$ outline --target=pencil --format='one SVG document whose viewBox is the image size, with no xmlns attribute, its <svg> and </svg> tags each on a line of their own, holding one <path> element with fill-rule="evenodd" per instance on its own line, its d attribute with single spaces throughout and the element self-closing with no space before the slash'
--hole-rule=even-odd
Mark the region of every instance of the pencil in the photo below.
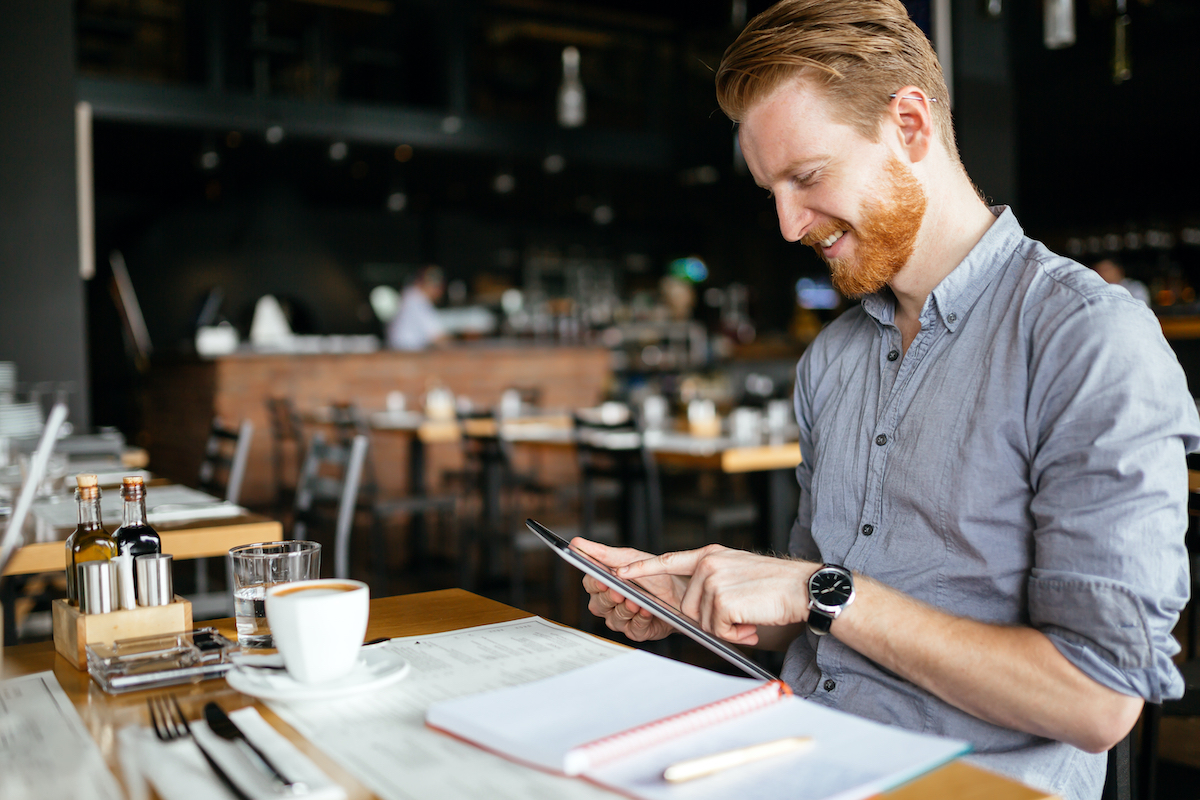
<svg viewBox="0 0 1200 800">
<path fill-rule="evenodd" d="M 662 776 L 667 782 L 677 783 L 712 774 L 716 772 L 787 753 L 804 752 L 812 748 L 815 743 L 812 737 L 789 737 L 678 762 L 666 768 Z"/>
</svg>

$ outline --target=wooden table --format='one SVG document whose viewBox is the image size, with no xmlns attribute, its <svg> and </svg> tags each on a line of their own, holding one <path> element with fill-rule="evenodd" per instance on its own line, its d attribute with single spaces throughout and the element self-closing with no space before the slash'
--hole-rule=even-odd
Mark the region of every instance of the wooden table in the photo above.
<svg viewBox="0 0 1200 800">
<path fill-rule="evenodd" d="M 162 541 L 162 552 L 171 554 L 175 560 L 181 560 L 225 555 L 231 547 L 249 543 L 279 541 L 283 539 L 282 523 L 257 514 L 247 514 L 243 516 L 172 523 L 161 523 L 154 526 Z M 63 530 L 61 539 L 27 544 L 18 549 L 0 576 L 60 571 L 64 569 L 64 542 L 70 530 Z"/>
<path fill-rule="evenodd" d="M 80 714 L 115 776 L 122 777 L 117 762 L 117 728 L 132 723 L 148 724 L 145 699 L 152 694 L 169 692 L 178 696 L 189 717 L 198 717 L 203 704 L 213 699 L 229 711 L 254 704 L 263 716 L 336 781 L 346 788 L 349 800 L 364 800 L 373 796 L 366 788 L 262 704 L 229 688 L 223 679 L 167 690 L 137 692 L 119 696 L 105 695 L 84 672 L 77 671 L 46 642 L 5 648 L 0 666 L 0 678 L 11 678 L 51 669 Z M 529 617 L 526 612 L 456 589 L 418 594 L 372 599 L 367 637 L 421 635 Z M 961 762 L 955 762 L 885 795 L 896 800 L 1035 800 L 1050 796 Z M 234 620 L 228 619 L 207 623 L 234 637 Z"/>
</svg>

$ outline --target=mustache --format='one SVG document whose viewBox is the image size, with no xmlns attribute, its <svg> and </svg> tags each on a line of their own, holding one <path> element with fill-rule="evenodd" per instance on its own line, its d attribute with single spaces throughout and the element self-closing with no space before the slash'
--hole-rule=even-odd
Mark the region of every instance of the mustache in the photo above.
<svg viewBox="0 0 1200 800">
<path fill-rule="evenodd" d="M 804 245 L 816 248 L 826 239 L 831 235 L 843 231 L 849 231 L 853 230 L 852 226 L 843 220 L 835 219 L 816 226 L 807 233 L 800 239 L 800 243 Z"/>
</svg>

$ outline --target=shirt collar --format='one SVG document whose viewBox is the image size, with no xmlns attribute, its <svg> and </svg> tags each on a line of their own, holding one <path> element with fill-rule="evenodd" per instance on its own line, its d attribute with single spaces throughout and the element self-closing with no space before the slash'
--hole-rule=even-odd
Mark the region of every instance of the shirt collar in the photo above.
<svg viewBox="0 0 1200 800">
<path fill-rule="evenodd" d="M 926 301 L 921 317 L 923 323 L 933 313 L 951 333 L 961 324 L 968 310 L 973 306 L 989 283 L 994 272 L 1007 262 L 1010 253 L 1015 249 L 1025 233 L 1008 206 L 995 206 L 990 209 L 997 218 L 960 264 L 935 287 Z M 882 324 L 894 325 L 895 297 L 887 287 L 881 291 L 864 297 L 862 303 L 864 310 Z"/>
</svg>

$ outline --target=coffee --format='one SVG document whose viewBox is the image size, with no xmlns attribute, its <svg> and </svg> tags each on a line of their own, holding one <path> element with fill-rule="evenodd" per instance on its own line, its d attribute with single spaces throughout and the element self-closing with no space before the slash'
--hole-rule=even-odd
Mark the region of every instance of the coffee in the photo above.
<svg viewBox="0 0 1200 800">
<path fill-rule="evenodd" d="M 358 590 L 360 585 L 352 584 L 332 584 L 327 583 L 320 585 L 295 585 L 274 591 L 275 596 L 290 596 L 303 593 L 307 597 L 314 597 Z"/>
</svg>

